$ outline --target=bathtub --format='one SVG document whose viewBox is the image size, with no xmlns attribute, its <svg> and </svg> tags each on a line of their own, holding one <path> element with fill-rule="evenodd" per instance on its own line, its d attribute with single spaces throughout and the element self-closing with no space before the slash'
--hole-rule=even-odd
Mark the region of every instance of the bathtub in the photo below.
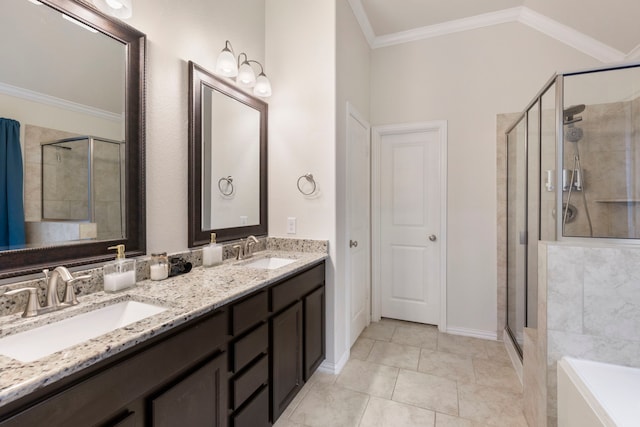
<svg viewBox="0 0 640 427">
<path fill-rule="evenodd" d="M 619 427 L 640 426 L 640 368 L 633 368 L 592 361 L 563 357 L 558 363 L 558 427 L 586 427 L 615 426 Z"/>
</svg>

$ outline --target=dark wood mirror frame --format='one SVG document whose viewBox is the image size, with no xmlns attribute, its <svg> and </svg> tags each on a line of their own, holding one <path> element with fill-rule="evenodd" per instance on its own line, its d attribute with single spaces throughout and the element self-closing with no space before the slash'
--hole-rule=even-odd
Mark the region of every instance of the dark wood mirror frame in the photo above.
<svg viewBox="0 0 640 427">
<path fill-rule="evenodd" d="M 126 238 L 124 239 L 26 249 L 0 252 L 0 279 L 33 273 L 60 265 L 69 267 L 106 261 L 114 258 L 107 247 L 122 243 L 126 245 L 128 257 L 146 254 L 145 174 L 145 53 L 146 35 L 127 25 L 85 5 L 79 0 L 40 0 L 41 2 L 94 28 L 125 45 L 127 54 L 126 75 L 126 95 L 125 99 L 126 115 L 125 127 L 126 153 Z"/>
<path fill-rule="evenodd" d="M 266 102 L 242 92 L 231 83 L 215 76 L 205 69 L 190 61 L 189 66 L 189 126 L 188 217 L 188 247 L 195 247 L 209 243 L 211 232 L 216 232 L 217 240 L 221 242 L 243 238 L 249 235 L 266 236 L 268 231 L 267 214 L 267 139 L 268 107 Z M 207 86 L 255 109 L 260 112 L 260 206 L 259 214 L 260 220 L 258 225 L 243 226 L 220 229 L 202 230 L 202 92 L 203 86 Z"/>
</svg>

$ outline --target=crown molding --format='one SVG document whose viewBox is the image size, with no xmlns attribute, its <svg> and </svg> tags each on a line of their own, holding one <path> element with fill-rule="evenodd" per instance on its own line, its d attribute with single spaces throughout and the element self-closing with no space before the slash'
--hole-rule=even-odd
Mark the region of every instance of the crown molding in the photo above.
<svg viewBox="0 0 640 427">
<path fill-rule="evenodd" d="M 370 22 L 362 4 L 360 0 L 347 0 L 359 24 L 363 34 L 370 46 L 373 47 L 376 37 Z"/>
<path fill-rule="evenodd" d="M 518 22 L 526 25 L 579 51 L 592 57 L 604 63 L 620 62 L 624 60 L 626 55 L 622 52 L 607 45 L 587 35 L 532 10 L 526 7 L 522 7 Z"/>
<path fill-rule="evenodd" d="M 627 61 L 631 61 L 640 60 L 640 44 L 639 44 L 634 48 L 626 55 L 625 60 Z"/>
<path fill-rule="evenodd" d="M 0 94 L 3 94 L 35 102 L 53 107 L 80 113 L 115 122 L 124 122 L 124 116 L 119 114 L 59 98 L 48 95 L 38 92 L 0 82 Z"/>
<path fill-rule="evenodd" d="M 426 39 L 486 27 L 512 22 L 521 23 L 604 63 L 616 63 L 628 60 L 640 59 L 640 45 L 636 46 L 632 51 L 626 54 L 587 35 L 524 6 L 516 7 L 474 16 L 381 36 L 376 36 L 360 0 L 348 0 L 365 37 L 369 43 L 370 47 L 374 49 Z"/>
<path fill-rule="evenodd" d="M 420 40 L 481 28 L 516 21 L 520 13 L 520 7 L 516 7 L 498 11 L 455 20 L 395 33 L 376 37 L 371 45 L 373 49 Z"/>
</svg>

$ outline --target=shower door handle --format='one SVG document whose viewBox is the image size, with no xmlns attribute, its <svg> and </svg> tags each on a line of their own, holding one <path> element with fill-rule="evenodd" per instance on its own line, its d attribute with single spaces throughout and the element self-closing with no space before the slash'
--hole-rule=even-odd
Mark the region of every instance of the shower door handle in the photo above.
<svg viewBox="0 0 640 427">
<path fill-rule="evenodd" d="M 519 243 L 522 245 L 526 245 L 528 242 L 527 231 L 520 231 L 519 234 Z"/>
</svg>

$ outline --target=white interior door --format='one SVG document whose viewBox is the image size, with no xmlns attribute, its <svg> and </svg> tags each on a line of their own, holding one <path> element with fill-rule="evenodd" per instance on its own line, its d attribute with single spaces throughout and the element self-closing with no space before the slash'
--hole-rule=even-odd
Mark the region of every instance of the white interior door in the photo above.
<svg viewBox="0 0 640 427">
<path fill-rule="evenodd" d="M 442 128 L 437 126 L 429 129 L 382 134 L 379 141 L 379 241 L 380 315 L 384 317 L 438 325 L 441 321 L 441 294 L 443 267 L 444 230 L 442 226 L 443 178 L 444 173 Z"/>
<path fill-rule="evenodd" d="M 370 255 L 370 125 L 348 104 L 347 123 L 347 214 L 348 221 L 347 277 L 349 293 L 350 333 L 350 344 L 352 345 L 365 327 L 369 324 L 371 313 L 370 292 L 371 288 Z"/>
</svg>

